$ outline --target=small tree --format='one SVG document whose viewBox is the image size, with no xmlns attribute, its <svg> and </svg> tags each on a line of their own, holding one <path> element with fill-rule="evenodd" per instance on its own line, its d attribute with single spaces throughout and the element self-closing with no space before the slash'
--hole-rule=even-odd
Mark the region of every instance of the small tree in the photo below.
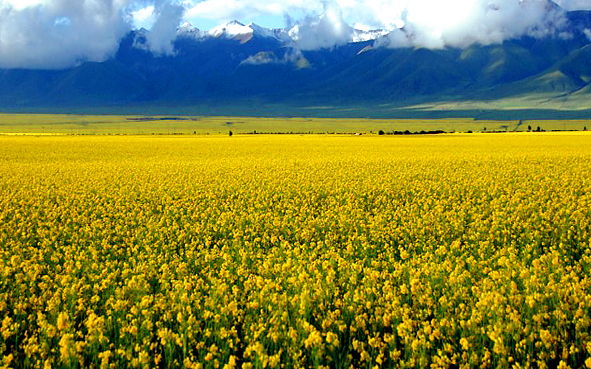
<svg viewBox="0 0 591 369">
<path fill-rule="evenodd" d="M 531 131 L 532 129 L 531 125 L 528 125 L 528 131 Z"/>
<path fill-rule="evenodd" d="M 233 133 L 230 129 L 229 133 L 229 137 L 232 137 L 233 135 Z"/>
<path fill-rule="evenodd" d="M 379 136 L 384 135 L 385 135 L 385 132 L 383 130 L 379 130 L 378 135 L 381 135 Z"/>
</svg>

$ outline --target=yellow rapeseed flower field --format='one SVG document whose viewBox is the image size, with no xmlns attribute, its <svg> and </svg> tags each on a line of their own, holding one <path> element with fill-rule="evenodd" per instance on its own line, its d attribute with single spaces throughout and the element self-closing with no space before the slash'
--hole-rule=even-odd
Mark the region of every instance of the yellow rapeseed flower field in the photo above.
<svg viewBox="0 0 591 369">
<path fill-rule="evenodd" d="M 0 137 L 0 367 L 25 368 L 434 368 L 591 368 L 591 134 L 538 133 L 391 137 L 361 136 L 108 137 Z"/>
</svg>

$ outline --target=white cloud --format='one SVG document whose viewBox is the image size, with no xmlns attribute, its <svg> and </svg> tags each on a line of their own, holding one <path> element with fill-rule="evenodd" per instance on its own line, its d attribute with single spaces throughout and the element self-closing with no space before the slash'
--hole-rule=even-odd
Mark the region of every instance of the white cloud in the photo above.
<svg viewBox="0 0 591 369">
<path fill-rule="evenodd" d="M 282 0 L 268 1 L 246 0 L 206 0 L 202 1 L 195 1 L 193 6 L 190 7 L 186 14 L 187 18 L 192 18 L 197 17 L 213 19 L 221 21 L 238 20 L 249 18 L 253 18 L 263 15 L 279 15 L 290 14 L 297 11 L 303 11 L 313 14 L 318 14 L 322 9 L 321 1 L 315 0 Z"/>
<path fill-rule="evenodd" d="M 325 1 L 323 13 L 318 17 L 308 17 L 298 24 L 297 31 L 293 32 L 292 36 L 298 47 L 303 50 L 311 50 L 325 48 L 329 48 L 338 45 L 345 44 L 351 40 L 354 29 L 348 25 L 343 18 L 342 10 L 334 0 L 330 1 Z"/>
<path fill-rule="evenodd" d="M 148 49 L 157 55 L 173 55 L 174 51 L 173 42 L 176 37 L 177 29 L 181 22 L 186 8 L 181 4 L 161 0 L 157 2 L 154 12 L 155 22 L 146 37 Z"/>
<path fill-rule="evenodd" d="M 0 5 L 9 5 L 13 8 L 18 10 L 35 5 L 37 5 L 43 2 L 42 0 L 3 0 L 5 1 L 0 1 Z"/>
<path fill-rule="evenodd" d="M 172 42 L 176 36 L 176 30 L 182 19 L 185 6 L 181 3 L 169 0 L 4 0 L 0 0 L 0 68 L 62 69 L 74 66 L 85 61 L 104 61 L 113 56 L 118 49 L 120 40 L 133 28 L 133 23 L 143 22 L 151 27 L 151 31 L 147 37 L 147 48 L 156 54 L 173 54 Z"/>
<path fill-rule="evenodd" d="M 149 29 L 153 26 L 156 21 L 156 16 L 155 9 L 154 5 L 150 5 L 143 8 L 130 12 L 131 19 L 133 23 L 134 28 L 139 29 L 144 28 Z"/>
<path fill-rule="evenodd" d="M 409 2 L 400 16 L 400 20 L 403 24 L 401 29 L 393 31 L 387 38 L 377 43 L 382 46 L 399 47 L 414 46 L 432 48 L 455 47 L 466 47 L 476 43 L 485 45 L 503 42 L 508 39 L 524 35 L 543 36 L 553 33 L 561 26 L 565 24 L 564 12 L 552 10 L 546 2 L 537 0 L 449 0 L 445 2 L 441 2 L 430 0 L 415 0 Z"/>
<path fill-rule="evenodd" d="M 130 28 L 121 15 L 128 1 L 114 0 L 61 0 L 32 3 L 25 6 L 13 7 L 9 2 L 0 2 L 0 68 L 45 68 L 49 69 L 69 67 L 83 61 L 103 61 L 117 51 L 119 41 Z"/>
<path fill-rule="evenodd" d="M 587 10 L 591 9 L 591 0 L 556 0 L 555 2 L 566 9 L 567 10 L 571 11 L 572 10 Z"/>
</svg>

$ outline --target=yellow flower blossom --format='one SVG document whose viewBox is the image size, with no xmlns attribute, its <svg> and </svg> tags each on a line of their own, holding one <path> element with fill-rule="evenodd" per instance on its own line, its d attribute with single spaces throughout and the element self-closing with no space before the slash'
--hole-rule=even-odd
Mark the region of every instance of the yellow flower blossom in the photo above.
<svg viewBox="0 0 591 369">
<path fill-rule="evenodd" d="M 60 312 L 57 318 L 57 322 L 56 325 L 59 331 L 64 330 L 65 330 L 68 328 L 69 324 L 69 318 L 68 314 L 64 312 Z"/>
<path fill-rule="evenodd" d="M 468 341 L 465 337 L 462 337 L 460 340 L 460 344 L 463 350 L 468 351 L 470 347 L 470 345 Z"/>
<path fill-rule="evenodd" d="M 0 347 L 5 354 L 1 365 L 13 367 L 135 367 L 238 368 L 423 367 L 440 368 L 547 367 L 549 363 L 576 368 L 591 367 L 591 313 L 590 284 L 585 272 L 591 263 L 588 228 L 591 212 L 591 135 L 566 133 L 528 134 L 487 134 L 389 137 L 330 135 L 237 135 L 233 138 L 210 136 L 72 136 L 16 137 L 0 136 L 0 271 Z M 201 121 L 187 120 L 186 125 L 199 125 Z"/>
</svg>

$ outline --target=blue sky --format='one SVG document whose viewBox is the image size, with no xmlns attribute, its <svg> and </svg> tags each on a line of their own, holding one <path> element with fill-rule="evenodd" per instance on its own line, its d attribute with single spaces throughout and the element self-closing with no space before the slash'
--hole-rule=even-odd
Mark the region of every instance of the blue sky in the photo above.
<svg viewBox="0 0 591 369">
<path fill-rule="evenodd" d="M 246 24 L 251 23 L 255 23 L 263 27 L 270 28 L 283 28 L 285 25 L 285 20 L 283 16 L 271 15 L 261 15 L 245 19 L 240 19 L 238 20 Z M 207 30 L 213 28 L 219 24 L 219 21 L 211 19 L 199 17 L 195 17 L 193 18 L 187 19 L 196 27 L 203 30 Z"/>
<path fill-rule="evenodd" d="M 201 12 L 191 11 L 190 7 L 183 18 L 194 26 L 202 30 L 208 30 L 226 22 L 236 20 L 245 24 L 254 23 L 260 26 L 268 28 L 284 28 L 286 25 L 286 13 L 295 20 L 300 20 L 306 17 L 306 15 L 315 15 L 311 12 L 308 12 L 302 9 L 289 9 L 289 14 L 287 11 L 278 13 L 266 13 L 259 11 L 234 11 L 230 8 L 227 12 L 221 12 L 217 8 L 215 14 L 204 14 Z M 150 5 L 134 13 L 135 14 L 134 25 L 138 28 L 150 28 L 155 20 L 153 12 L 154 6 Z M 314 10 L 319 11 L 320 7 Z"/>
<path fill-rule="evenodd" d="M 246 0 L 229 1 L 235 5 L 234 9 L 230 6 L 227 7 L 226 12 L 221 12 L 217 8 L 214 14 L 207 14 L 204 16 L 196 12 L 188 11 L 186 15 L 186 20 L 190 22 L 196 27 L 202 30 L 208 30 L 225 22 L 236 20 L 245 24 L 254 23 L 267 28 L 284 28 L 286 25 L 286 14 L 295 20 L 300 20 L 306 17 L 306 15 L 318 15 L 318 12 L 322 10 L 321 1 L 316 1 L 317 6 L 307 6 L 305 1 L 301 1 L 302 4 L 298 6 L 290 6 L 283 9 L 279 6 L 272 11 L 266 12 L 262 9 L 249 9 L 248 6 L 242 5 L 246 9 L 240 10 L 240 4 L 247 4 L 252 1 Z M 278 1 L 278 5 L 282 2 Z"/>
</svg>

